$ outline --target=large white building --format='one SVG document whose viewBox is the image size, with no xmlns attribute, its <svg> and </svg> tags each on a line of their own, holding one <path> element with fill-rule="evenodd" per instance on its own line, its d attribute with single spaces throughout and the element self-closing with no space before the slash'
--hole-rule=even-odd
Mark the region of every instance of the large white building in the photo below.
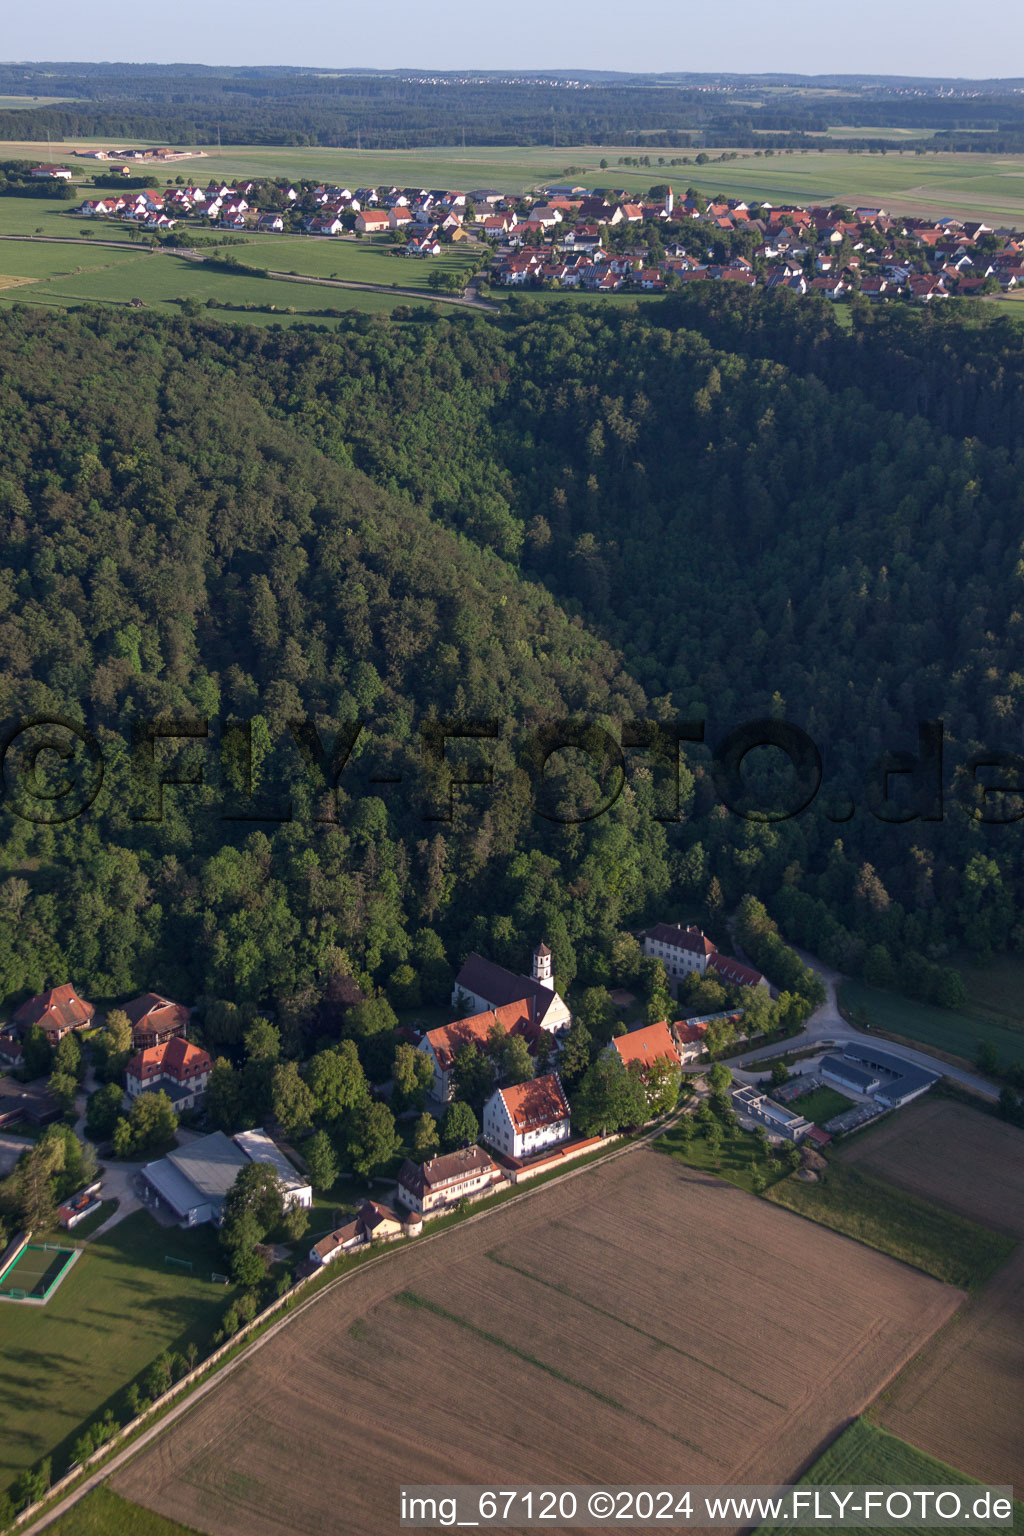
<svg viewBox="0 0 1024 1536">
<path fill-rule="evenodd" d="M 567 1140 L 570 1134 L 570 1110 L 558 1075 L 553 1072 L 515 1086 L 497 1089 L 483 1106 L 483 1138 L 496 1150 L 514 1158 L 528 1157 L 548 1147 Z"/>
<path fill-rule="evenodd" d="M 711 971 L 724 981 L 732 984 L 770 989 L 770 984 L 763 974 L 739 961 L 721 954 L 701 930 L 693 924 L 685 928 L 680 924 L 659 923 L 641 935 L 645 955 L 662 961 L 672 986 L 694 971 L 703 976 Z"/>
</svg>

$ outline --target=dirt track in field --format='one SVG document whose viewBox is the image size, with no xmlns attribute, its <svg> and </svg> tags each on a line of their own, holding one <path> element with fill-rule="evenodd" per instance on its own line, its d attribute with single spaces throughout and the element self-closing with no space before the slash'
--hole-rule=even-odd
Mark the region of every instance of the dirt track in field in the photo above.
<svg viewBox="0 0 1024 1536">
<path fill-rule="evenodd" d="M 874 1416 L 885 1428 L 983 1481 L 1024 1485 L 1024 1250 L 1024 1243 L 946 1328 L 935 1336 L 884 1396 Z M 938 1099 L 924 1099 L 863 1137 L 853 1139 L 844 1158 L 919 1195 L 1024 1239 L 1024 1132 L 968 1107 Z"/>
<path fill-rule="evenodd" d="M 885 1257 L 644 1148 L 418 1250 L 414 1244 L 328 1294 L 113 1479 L 117 1492 L 214 1536 L 380 1536 L 398 1530 L 398 1491 L 403 1483 L 607 1484 L 773 1482 L 794 1476 L 952 1314 L 962 1294 Z"/>
</svg>

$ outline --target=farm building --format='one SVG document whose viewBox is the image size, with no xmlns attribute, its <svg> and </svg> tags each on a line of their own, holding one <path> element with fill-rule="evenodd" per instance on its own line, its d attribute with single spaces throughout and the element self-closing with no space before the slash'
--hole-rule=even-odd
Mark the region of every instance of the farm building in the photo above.
<svg viewBox="0 0 1024 1536">
<path fill-rule="evenodd" d="M 888 1108 L 900 1107 L 928 1091 L 939 1079 L 939 1075 L 874 1046 L 871 1042 L 851 1041 L 846 1043 L 842 1055 L 829 1054 L 823 1058 L 820 1069 L 822 1077 L 872 1098 Z"/>
<path fill-rule="evenodd" d="M 474 1145 L 433 1159 L 421 1165 L 406 1160 L 399 1173 L 396 1194 L 398 1202 L 410 1209 L 422 1213 L 440 1210 L 463 1199 L 477 1195 L 502 1178 L 500 1171 L 482 1147 Z"/>
<path fill-rule="evenodd" d="M 751 1118 L 770 1132 L 796 1143 L 809 1134 L 812 1128 L 810 1122 L 774 1101 L 751 1084 L 732 1089 L 731 1096 L 737 1114 Z"/>
<path fill-rule="evenodd" d="M 510 1157 L 521 1158 L 566 1140 L 570 1133 L 570 1111 L 558 1074 L 553 1072 L 518 1085 L 497 1089 L 485 1103 L 483 1111 L 483 1137 L 491 1146 Z"/>
<path fill-rule="evenodd" d="M 189 1227 L 211 1222 L 218 1226 L 223 1218 L 224 1201 L 240 1170 L 251 1161 L 264 1161 L 273 1165 L 283 1186 L 285 1206 L 312 1204 L 312 1190 L 266 1134 L 259 1130 L 241 1133 L 232 1139 L 218 1131 L 176 1149 L 163 1158 L 146 1165 L 140 1173 L 147 1189 L 147 1204 L 163 1203 L 183 1226 Z"/>
<path fill-rule="evenodd" d="M 23 1035 L 36 1025 L 43 1029 L 52 1046 L 70 1032 L 88 1027 L 95 1013 L 95 1006 L 81 999 L 70 982 L 28 998 L 13 1014 L 13 1023 Z"/>
</svg>

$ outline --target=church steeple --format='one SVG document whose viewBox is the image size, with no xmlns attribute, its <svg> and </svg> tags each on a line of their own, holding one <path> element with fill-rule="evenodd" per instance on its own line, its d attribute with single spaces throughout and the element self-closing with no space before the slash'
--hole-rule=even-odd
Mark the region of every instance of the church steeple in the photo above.
<svg viewBox="0 0 1024 1536">
<path fill-rule="evenodd" d="M 664 205 L 666 215 L 671 217 L 674 206 L 674 199 L 672 187 L 669 184 L 665 199 Z"/>
<path fill-rule="evenodd" d="M 545 943 L 541 942 L 536 948 L 533 955 L 533 979 L 549 990 L 554 990 L 554 979 L 552 973 L 552 959 L 550 950 Z"/>
</svg>

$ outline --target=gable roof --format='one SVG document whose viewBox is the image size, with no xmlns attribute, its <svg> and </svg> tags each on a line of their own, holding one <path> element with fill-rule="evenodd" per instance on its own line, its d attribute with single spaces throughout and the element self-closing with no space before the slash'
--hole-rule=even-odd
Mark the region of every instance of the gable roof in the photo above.
<svg viewBox="0 0 1024 1536">
<path fill-rule="evenodd" d="M 212 1062 L 208 1052 L 176 1035 L 170 1040 L 137 1052 L 127 1064 L 126 1072 L 139 1079 L 164 1074 L 170 1075 L 178 1080 L 212 1070 Z"/>
<path fill-rule="evenodd" d="M 429 1042 L 442 1071 L 447 1071 L 461 1048 L 468 1044 L 485 1045 L 492 1028 L 497 1025 L 506 1033 L 527 1033 L 527 1026 L 532 1024 L 533 1009 L 529 999 L 522 999 L 505 1006 L 473 1015 L 427 1032 L 424 1038 Z"/>
<path fill-rule="evenodd" d="M 532 978 L 515 974 L 471 951 L 456 978 L 455 986 L 488 1002 L 492 1008 L 499 1009 L 514 1002 L 531 1001 L 533 1018 L 540 1024 L 558 994 Z"/>
<path fill-rule="evenodd" d="M 723 980 L 745 986 L 756 986 L 765 980 L 763 974 L 733 958 L 724 956 L 715 951 L 708 958 L 708 965 L 716 970 Z"/>
<path fill-rule="evenodd" d="M 21 1028 L 26 1030 L 37 1024 L 48 1030 L 82 1027 L 90 1022 L 95 1012 L 95 1006 L 81 999 L 70 982 L 28 998 L 14 1013 L 13 1022 Z"/>
<path fill-rule="evenodd" d="M 641 937 L 707 956 L 715 954 L 715 946 L 696 925 L 690 925 L 684 929 L 682 924 L 658 923 L 653 927 L 644 931 Z"/>
<path fill-rule="evenodd" d="M 611 1043 L 625 1066 L 637 1061 L 642 1065 L 649 1065 L 658 1059 L 667 1059 L 674 1065 L 678 1065 L 678 1055 L 667 1021 L 662 1021 L 624 1035 L 614 1037 Z"/>
<path fill-rule="evenodd" d="M 497 1090 L 516 1134 L 520 1134 L 570 1118 L 569 1106 L 557 1074 L 553 1072 L 521 1084 Z"/>
<path fill-rule="evenodd" d="M 435 1158 L 421 1165 L 408 1160 L 403 1164 L 398 1176 L 398 1183 L 422 1200 L 424 1195 L 488 1172 L 497 1172 L 497 1167 L 484 1149 L 477 1144 Z"/>
</svg>

